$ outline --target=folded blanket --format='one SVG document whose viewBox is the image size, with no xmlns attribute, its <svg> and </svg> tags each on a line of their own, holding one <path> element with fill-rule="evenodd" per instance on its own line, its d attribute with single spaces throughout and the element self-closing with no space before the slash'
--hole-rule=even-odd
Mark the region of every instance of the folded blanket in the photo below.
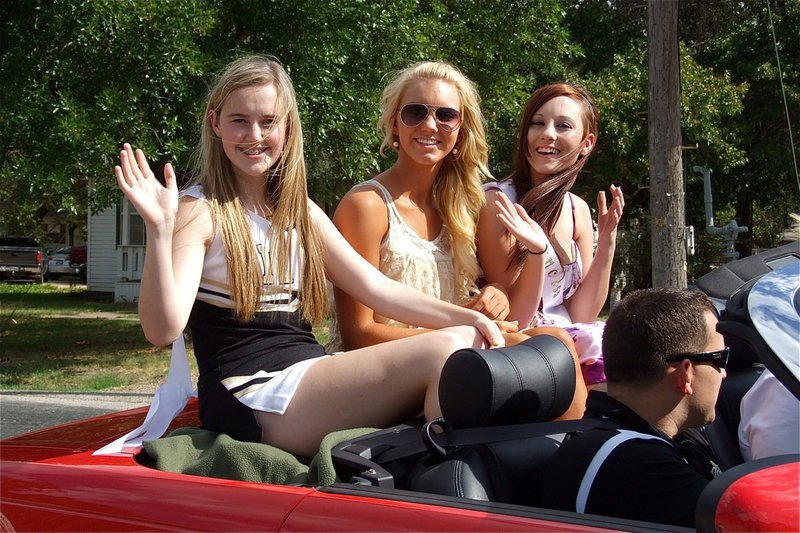
<svg viewBox="0 0 800 533">
<path fill-rule="evenodd" d="M 329 434 L 322 441 L 319 452 L 309 463 L 281 449 L 265 444 L 237 441 L 227 435 L 197 428 L 186 427 L 175 430 L 168 436 L 142 443 L 148 456 L 139 458 L 143 464 L 164 471 L 209 477 L 276 484 L 326 486 L 338 481 L 333 465 L 331 452 L 332 448 L 345 441 L 376 431 L 370 428 L 347 429 Z"/>
</svg>

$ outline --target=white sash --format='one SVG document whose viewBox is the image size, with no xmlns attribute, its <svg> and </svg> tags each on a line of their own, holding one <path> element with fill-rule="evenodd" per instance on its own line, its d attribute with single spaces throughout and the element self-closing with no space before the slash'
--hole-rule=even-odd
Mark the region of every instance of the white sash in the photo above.
<svg viewBox="0 0 800 533">
<path fill-rule="evenodd" d="M 123 453 L 134 453 L 140 448 L 143 441 L 157 439 L 165 433 L 173 419 L 181 413 L 189 399 L 198 395 L 192 384 L 183 335 L 173 342 L 168 375 L 165 382 L 159 386 L 154 395 L 148 412 L 142 425 L 130 432 L 96 451 L 91 455 L 107 455 Z"/>
</svg>

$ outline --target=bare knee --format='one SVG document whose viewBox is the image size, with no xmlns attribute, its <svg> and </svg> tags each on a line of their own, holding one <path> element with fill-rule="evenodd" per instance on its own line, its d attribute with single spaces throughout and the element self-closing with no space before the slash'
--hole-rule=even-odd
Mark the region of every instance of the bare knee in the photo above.
<svg viewBox="0 0 800 533">
<path fill-rule="evenodd" d="M 454 352 L 460 349 L 473 347 L 472 348 L 482 347 L 484 343 L 483 337 L 475 327 L 469 326 L 454 326 L 438 330 L 438 332 L 448 337 L 448 339 L 441 341 L 451 349 L 450 353 Z"/>
<path fill-rule="evenodd" d="M 431 345 L 432 350 L 445 359 L 451 355 L 452 353 L 461 349 L 471 347 L 474 342 L 474 337 L 477 333 L 474 328 L 463 326 L 457 326 L 436 331 L 432 334 Z"/>
<path fill-rule="evenodd" d="M 522 334 L 532 337 L 539 335 L 548 335 L 557 338 L 565 344 L 571 352 L 576 353 L 576 350 L 574 342 L 570 334 L 565 329 L 557 327 L 547 326 L 541 326 L 524 330 Z"/>
<path fill-rule="evenodd" d="M 532 337 L 522 332 L 515 332 L 513 333 L 503 333 L 503 338 L 504 336 L 506 346 L 512 346 L 520 343 Z"/>
</svg>

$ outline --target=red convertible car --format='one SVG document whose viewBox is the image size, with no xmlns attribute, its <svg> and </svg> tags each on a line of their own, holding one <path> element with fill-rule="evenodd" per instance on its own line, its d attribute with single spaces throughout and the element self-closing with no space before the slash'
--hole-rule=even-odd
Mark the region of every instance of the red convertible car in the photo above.
<svg viewBox="0 0 800 533">
<path fill-rule="evenodd" d="M 580 431 L 587 421 L 550 422 L 561 400 L 557 391 L 542 390 L 535 378 L 536 368 L 511 385 L 504 380 L 503 369 L 486 350 L 473 350 L 447 361 L 439 389 L 445 418 L 433 424 L 411 423 L 380 430 L 361 430 L 333 440 L 324 456 L 307 465 L 261 444 L 221 441 L 191 427 L 199 425 L 194 400 L 172 422 L 169 436 L 121 453 L 98 455 L 93 453 L 141 424 L 148 410 L 141 408 L 67 424 L 0 441 L 0 532 L 25 531 L 516 531 L 684 531 L 668 525 L 546 509 L 538 505 L 537 484 L 541 471 L 567 432 Z M 739 401 L 765 366 L 800 399 L 800 247 L 794 243 L 725 265 L 698 280 L 697 286 L 710 295 L 723 313 L 719 327 L 731 349 L 731 361 L 717 407 L 717 420 L 703 429 L 725 472 L 709 484 L 697 505 L 696 518 L 697 531 L 800 531 L 800 459 L 795 454 L 743 463 L 738 447 Z M 556 361 L 563 346 L 546 338 L 530 346 Z M 246 466 L 223 464 L 234 448 Z M 219 444 L 221 453 L 210 451 Z"/>
</svg>

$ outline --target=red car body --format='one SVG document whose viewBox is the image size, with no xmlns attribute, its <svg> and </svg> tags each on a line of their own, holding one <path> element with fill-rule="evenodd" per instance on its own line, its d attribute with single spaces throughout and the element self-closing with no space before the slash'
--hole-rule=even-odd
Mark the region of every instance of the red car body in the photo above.
<svg viewBox="0 0 800 533">
<path fill-rule="evenodd" d="M 798 502 L 798 487 L 800 487 L 800 464 L 793 462 L 764 468 L 737 480 L 725 491 L 718 505 L 715 518 L 720 531 L 785 531 L 800 530 L 800 516 Z M 764 490 L 765 487 L 779 487 L 783 485 L 787 490 Z"/>
<path fill-rule="evenodd" d="M 324 487 L 268 484 L 189 475 L 156 470 L 137 462 L 137 452 L 94 456 L 95 451 L 141 425 L 147 410 L 140 408 L 41 430 L 0 441 L 0 532 L 25 531 L 536 531 L 688 531 L 667 525 L 546 509 L 534 506 L 473 499 L 395 488 L 393 484 L 368 483 L 382 467 L 382 436 L 401 432 L 396 427 L 370 434 L 333 451 L 338 474 L 355 465 L 356 477 Z M 751 286 L 749 299 L 731 296 L 718 329 L 732 342 L 737 337 L 748 342 L 761 361 L 800 399 L 800 355 L 796 334 L 800 327 L 800 248 L 794 245 L 753 262 L 759 268 L 775 265 L 776 270 Z M 706 486 L 697 505 L 696 522 L 697 531 L 800 531 L 800 455 L 792 454 L 744 462 L 740 458 Z M 194 399 L 172 423 L 172 428 L 199 425 Z M 708 435 L 711 444 L 724 437 L 738 455 L 738 439 L 722 425 Z M 741 396 L 729 395 L 735 418 L 728 428 L 736 431 Z M 533 448 L 519 435 L 523 455 L 529 459 Z M 732 367 L 724 384 L 737 385 Z M 747 377 L 753 366 L 740 368 L 738 377 Z M 733 270 L 723 273 L 722 280 L 736 279 Z M 482 426 L 488 435 L 501 429 Z M 718 411 L 717 422 L 725 422 L 718 402 Z M 512 463 L 510 469 L 522 473 L 519 463 Z M 564 433 L 563 424 L 550 434 Z M 749 316 L 759 317 L 753 329 Z M 752 314 L 739 315 L 748 306 Z"/>
<path fill-rule="evenodd" d="M 0 531 L 247 531 L 584 531 L 617 530 L 614 519 L 598 520 L 577 515 L 565 521 L 559 512 L 491 509 L 494 504 L 467 501 L 459 503 L 445 497 L 394 493 L 387 496 L 371 491 L 332 487 L 324 489 L 254 483 L 162 472 L 137 464 L 134 455 L 92 456 L 93 451 L 140 424 L 146 413 L 145 407 L 60 426 L 8 439 L 1 445 Z M 195 401 L 175 421 L 174 426 L 197 425 Z"/>
<path fill-rule="evenodd" d="M 140 424 L 147 410 L 139 408 L 10 438 L 0 443 L 0 532 L 49 531 L 365 531 L 675 531 L 676 527 L 611 518 L 393 490 L 338 484 L 326 488 L 276 485 L 177 474 L 148 468 L 136 462 L 135 453 L 93 457 L 92 452 Z M 796 458 L 769 467 L 758 461 L 736 467 L 713 482 L 719 489 L 711 492 L 706 518 L 708 529 L 698 521 L 698 530 L 735 531 L 797 531 L 800 526 L 800 465 Z M 191 402 L 173 426 L 197 425 L 196 402 Z"/>
</svg>

